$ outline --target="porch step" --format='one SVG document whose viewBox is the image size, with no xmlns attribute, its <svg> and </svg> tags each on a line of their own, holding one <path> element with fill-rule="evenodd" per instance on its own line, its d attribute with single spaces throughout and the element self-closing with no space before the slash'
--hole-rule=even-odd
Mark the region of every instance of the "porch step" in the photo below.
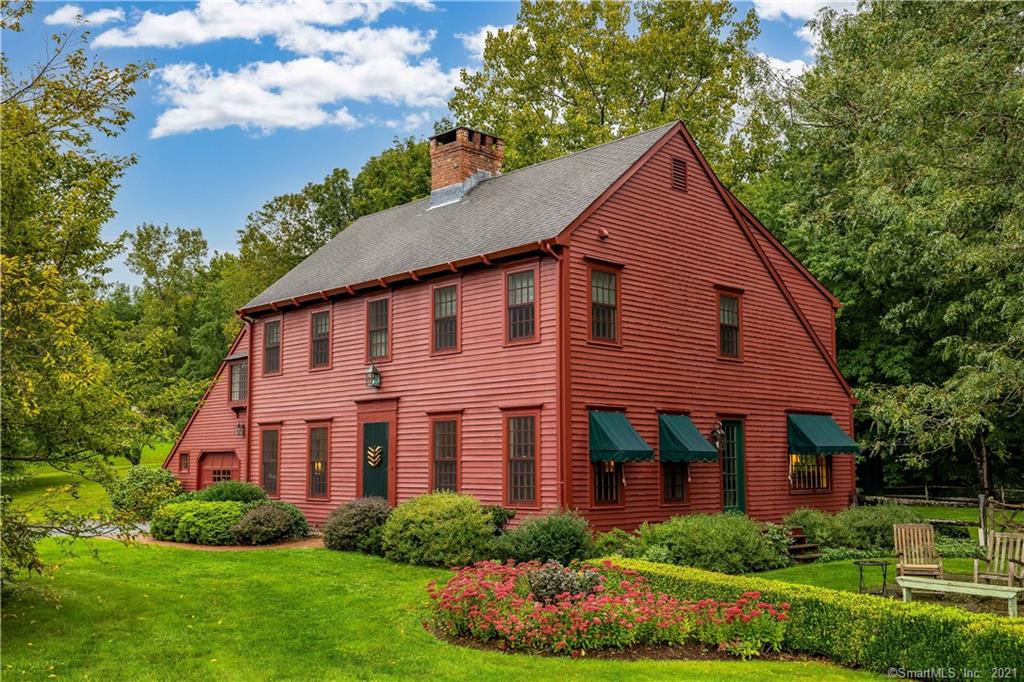
<svg viewBox="0 0 1024 682">
<path fill-rule="evenodd" d="M 796 563 L 809 563 L 821 557 L 821 555 L 818 551 L 819 547 L 816 543 L 807 542 L 807 538 L 801 527 L 791 529 L 791 543 L 789 547 L 789 554 L 792 561 Z"/>
<path fill-rule="evenodd" d="M 810 563 L 816 560 L 822 556 L 820 553 L 804 553 L 806 554 L 791 555 L 791 557 L 795 563 L 801 564 L 804 563 Z"/>
</svg>

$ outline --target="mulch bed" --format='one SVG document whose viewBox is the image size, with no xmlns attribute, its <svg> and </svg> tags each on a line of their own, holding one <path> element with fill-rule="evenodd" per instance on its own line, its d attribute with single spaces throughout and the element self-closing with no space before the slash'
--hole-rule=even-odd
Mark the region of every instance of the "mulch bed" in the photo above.
<svg viewBox="0 0 1024 682">
<path fill-rule="evenodd" d="M 697 643 L 689 642 L 683 645 L 637 645 L 619 649 L 610 649 L 590 650 L 579 657 L 591 659 L 629 661 L 652 660 L 673 660 L 740 661 L 741 659 L 728 653 Z M 538 652 L 523 650 L 511 650 L 504 648 L 496 641 L 484 643 L 467 636 L 455 637 L 435 630 L 427 623 L 423 623 L 424 628 L 436 637 L 451 644 L 477 650 L 512 655 L 533 655 L 568 658 L 567 654 L 558 654 L 551 652 Z M 757 660 L 782 661 L 810 661 L 829 662 L 828 659 L 782 652 L 769 652 L 761 655 Z"/>
<path fill-rule="evenodd" d="M 137 542 L 168 547 L 207 551 L 253 551 L 324 547 L 322 537 L 312 537 L 275 544 L 254 546 L 250 545 L 205 545 L 154 540 L 150 535 L 141 535 L 136 537 Z"/>
</svg>

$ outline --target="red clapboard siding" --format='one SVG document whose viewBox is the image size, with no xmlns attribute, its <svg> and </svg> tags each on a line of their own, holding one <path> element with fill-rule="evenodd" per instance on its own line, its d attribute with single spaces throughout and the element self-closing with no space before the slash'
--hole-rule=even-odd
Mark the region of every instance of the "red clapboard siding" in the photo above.
<svg viewBox="0 0 1024 682">
<path fill-rule="evenodd" d="M 846 430 L 851 429 L 849 397 L 808 335 L 682 136 L 677 134 L 572 234 L 570 251 L 572 442 L 572 503 L 585 511 L 596 528 L 631 527 L 687 511 L 714 512 L 722 510 L 719 464 L 692 463 L 688 505 L 661 505 L 657 462 L 626 463 L 622 509 L 603 509 L 590 506 L 591 472 L 588 453 L 587 406 L 622 406 L 642 437 L 657 448 L 657 410 L 686 410 L 702 433 L 707 435 L 721 416 L 744 418 L 746 461 L 746 510 L 759 519 L 776 520 L 800 505 L 836 510 L 848 505 L 853 486 L 851 457 L 835 457 L 832 492 L 794 495 L 788 489 L 786 410 L 829 411 Z M 587 342 L 589 293 L 585 255 L 621 263 L 622 327 L 620 348 L 600 346 Z M 717 285 L 742 289 L 742 362 L 717 359 Z M 671 188 L 671 158 L 687 160 L 689 189 L 682 193 Z M 815 290 L 816 300 L 801 288 L 796 298 L 816 311 L 811 319 L 825 325 L 825 298 Z"/>
<path fill-rule="evenodd" d="M 200 460 L 203 453 L 234 453 L 244 465 L 245 437 L 234 434 L 238 418 L 245 424 L 245 411 L 238 415 L 228 406 L 229 390 L 229 376 L 226 363 L 222 363 L 211 385 L 163 465 L 178 477 L 186 490 L 195 490 L 199 482 Z M 232 345 L 229 354 L 248 350 L 248 326 L 241 330 Z M 181 453 L 189 453 L 189 469 L 186 473 L 179 470 Z"/>
<path fill-rule="evenodd" d="M 255 323 L 254 344 L 255 389 L 251 395 L 253 471 L 258 471 L 259 423 L 281 422 L 281 499 L 300 505 L 312 521 L 321 522 L 331 510 L 356 496 L 358 467 L 357 401 L 397 397 L 397 443 L 392 441 L 391 464 L 397 467 L 395 496 L 398 502 L 429 491 L 429 415 L 434 412 L 461 410 L 460 488 L 488 504 L 502 504 L 502 408 L 540 405 L 541 497 L 544 507 L 557 507 L 558 482 L 557 471 L 555 366 L 557 265 L 551 257 L 516 261 L 539 263 L 537 289 L 539 342 L 527 345 L 503 346 L 503 303 L 504 267 L 494 267 L 393 289 L 391 296 L 391 360 L 377 363 L 383 378 L 379 391 L 365 387 L 366 297 L 345 298 L 326 305 L 332 314 L 332 362 L 330 370 L 309 371 L 309 309 L 299 309 L 282 314 L 282 372 L 272 376 L 261 376 L 263 328 L 259 320 Z M 460 283 L 460 353 L 431 355 L 431 285 L 448 281 Z M 328 499 L 312 500 L 306 498 L 306 421 L 331 420 L 330 487 Z"/>
</svg>

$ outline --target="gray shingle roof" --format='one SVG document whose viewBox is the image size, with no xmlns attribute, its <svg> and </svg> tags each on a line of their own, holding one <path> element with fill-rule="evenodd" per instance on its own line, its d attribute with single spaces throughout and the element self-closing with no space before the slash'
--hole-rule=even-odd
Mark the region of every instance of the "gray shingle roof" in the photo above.
<svg viewBox="0 0 1024 682">
<path fill-rule="evenodd" d="M 358 219 L 248 303 L 246 309 L 340 287 L 356 284 L 554 238 L 624 173 L 675 124 L 669 124 L 572 154 L 530 166 L 480 182 L 460 201 L 430 209 L 429 197 Z"/>
</svg>

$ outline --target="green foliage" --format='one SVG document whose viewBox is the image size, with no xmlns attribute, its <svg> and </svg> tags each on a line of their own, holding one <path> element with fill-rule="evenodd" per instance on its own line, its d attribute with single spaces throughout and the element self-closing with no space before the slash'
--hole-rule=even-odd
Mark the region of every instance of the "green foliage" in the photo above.
<svg viewBox="0 0 1024 682">
<path fill-rule="evenodd" d="M 701 568 L 728 573 L 739 573 L 772 569 L 788 565 L 788 538 L 785 532 L 768 524 L 761 524 L 742 514 L 726 513 L 713 515 L 698 514 L 673 517 L 661 524 L 645 524 L 638 530 L 636 543 L 633 552 L 638 556 L 651 560 Z"/>
<path fill-rule="evenodd" d="M 468 564 L 486 555 L 491 546 L 494 530 L 490 517 L 474 497 L 445 492 L 424 495 L 405 501 L 392 511 L 382 530 L 382 543 L 385 556 L 394 561 L 416 564 L 446 566 L 460 566 Z"/>
<path fill-rule="evenodd" d="M 279 507 L 269 504 L 259 504 L 244 511 L 242 516 L 230 529 L 235 541 L 240 544 L 257 545 L 272 544 L 291 537 L 295 518 L 287 511 Z"/>
<path fill-rule="evenodd" d="M 763 146 L 777 142 L 771 131 L 760 128 L 757 116 L 745 116 L 746 125 L 735 126 L 738 112 L 747 105 L 760 80 L 762 65 L 748 47 L 759 31 L 754 11 L 739 19 L 732 3 L 717 0 L 702 3 L 668 2 L 611 3 L 594 1 L 573 3 L 523 2 L 515 25 L 488 36 L 480 70 L 465 71 L 448 106 L 459 121 L 504 137 L 506 169 L 514 169 L 590 147 L 677 119 L 684 120 L 715 167 L 730 178 L 729 160 L 741 164 Z"/>
<path fill-rule="evenodd" d="M 618 562 L 625 568 L 637 570 L 650 581 L 652 587 L 682 599 L 735 599 L 745 592 L 757 591 L 766 602 L 790 604 L 789 623 L 783 643 L 784 650 L 822 656 L 846 665 L 863 667 L 877 671 L 899 668 L 912 670 L 1021 668 L 1024 664 L 1024 623 L 995 615 L 971 613 L 960 609 L 921 603 L 906 604 L 869 595 L 842 592 L 806 585 L 796 585 L 757 578 L 722 575 L 697 569 L 663 565 L 633 560 Z"/>
<path fill-rule="evenodd" d="M 365 497 L 348 502 L 332 512 L 325 522 L 322 529 L 324 544 L 331 549 L 347 551 L 359 551 L 379 555 L 383 554 L 382 539 L 383 527 L 391 512 L 391 507 L 386 499 L 377 497 Z"/>
<path fill-rule="evenodd" d="M 23 512 L 11 506 L 11 497 L 4 495 L 0 497 L 0 589 L 7 590 L 24 573 L 41 573 L 45 567 L 36 548 L 36 544 L 46 532 L 34 526 Z"/>
<path fill-rule="evenodd" d="M 783 518 L 783 526 L 788 529 L 801 528 L 809 542 L 823 546 L 828 546 L 832 544 L 831 534 L 833 526 L 833 520 L 832 516 L 820 510 L 811 508 L 798 508 Z"/>
<path fill-rule="evenodd" d="M 114 487 L 110 494 L 111 501 L 115 509 L 133 514 L 142 519 L 149 519 L 157 508 L 164 502 L 177 496 L 181 491 L 181 484 L 170 472 L 162 468 L 137 465 L 129 469 Z"/>
<path fill-rule="evenodd" d="M 593 554 L 596 556 L 632 556 L 636 539 L 635 535 L 619 528 L 615 528 L 610 531 L 597 534 L 594 540 L 594 545 Z"/>
<path fill-rule="evenodd" d="M 512 509 L 507 509 L 497 505 L 487 505 L 482 508 L 490 515 L 495 531 L 495 535 L 500 535 L 504 533 L 508 523 L 516 516 L 516 510 Z"/>
<path fill-rule="evenodd" d="M 517 527 L 500 537 L 497 548 L 501 557 L 521 562 L 536 560 L 557 562 L 561 564 L 567 564 L 574 560 L 585 559 L 592 555 L 593 544 L 591 531 L 587 520 L 574 511 L 564 511 L 560 510 L 541 516 L 535 516 L 524 519 Z"/>
<path fill-rule="evenodd" d="M 784 518 L 784 525 L 789 528 L 802 527 L 810 542 L 818 544 L 823 548 L 857 550 L 872 556 L 894 551 L 893 525 L 920 522 L 924 521 L 918 512 L 908 506 L 885 504 L 883 505 L 850 507 L 834 515 L 811 509 L 799 508 Z M 857 552 L 851 553 L 834 552 L 828 556 L 835 558 L 861 558 Z"/>
<path fill-rule="evenodd" d="M 154 539 L 206 545 L 230 545 L 235 543 L 235 534 L 233 528 L 242 518 L 245 508 L 245 503 L 234 501 L 207 502 L 203 500 L 162 506 L 155 512 L 151 526 L 151 533 Z"/>
<path fill-rule="evenodd" d="M 528 572 L 525 577 L 531 593 L 538 602 L 545 603 L 554 603 L 560 595 L 588 595 L 596 593 L 596 588 L 602 583 L 601 574 L 596 570 L 590 567 L 584 567 L 577 569 L 565 567 L 557 563 L 548 563 L 535 570 Z"/>
<path fill-rule="evenodd" d="M 428 142 L 410 137 L 404 140 L 395 137 L 392 146 L 369 158 L 352 183 L 352 212 L 355 217 L 371 214 L 430 195 L 431 188 L 431 168 Z"/>
<path fill-rule="evenodd" d="M 247 503 L 267 501 L 266 492 L 260 487 L 254 484 L 240 481 L 229 480 L 215 483 L 194 493 L 194 499 L 213 502 L 220 501 L 235 501 Z"/>
<path fill-rule="evenodd" d="M 303 513 L 296 505 L 278 500 L 268 500 L 257 500 L 246 504 L 244 512 L 246 514 L 255 509 L 267 507 L 272 507 L 286 514 L 289 519 L 286 530 L 280 539 L 289 539 L 309 536 L 310 530 L 308 521 Z"/>
<path fill-rule="evenodd" d="M 986 556 L 977 541 L 970 539 L 960 539 L 938 536 L 936 539 L 936 550 L 939 556 L 946 558 L 954 557 L 965 558 L 974 558 L 981 559 Z"/>
</svg>

